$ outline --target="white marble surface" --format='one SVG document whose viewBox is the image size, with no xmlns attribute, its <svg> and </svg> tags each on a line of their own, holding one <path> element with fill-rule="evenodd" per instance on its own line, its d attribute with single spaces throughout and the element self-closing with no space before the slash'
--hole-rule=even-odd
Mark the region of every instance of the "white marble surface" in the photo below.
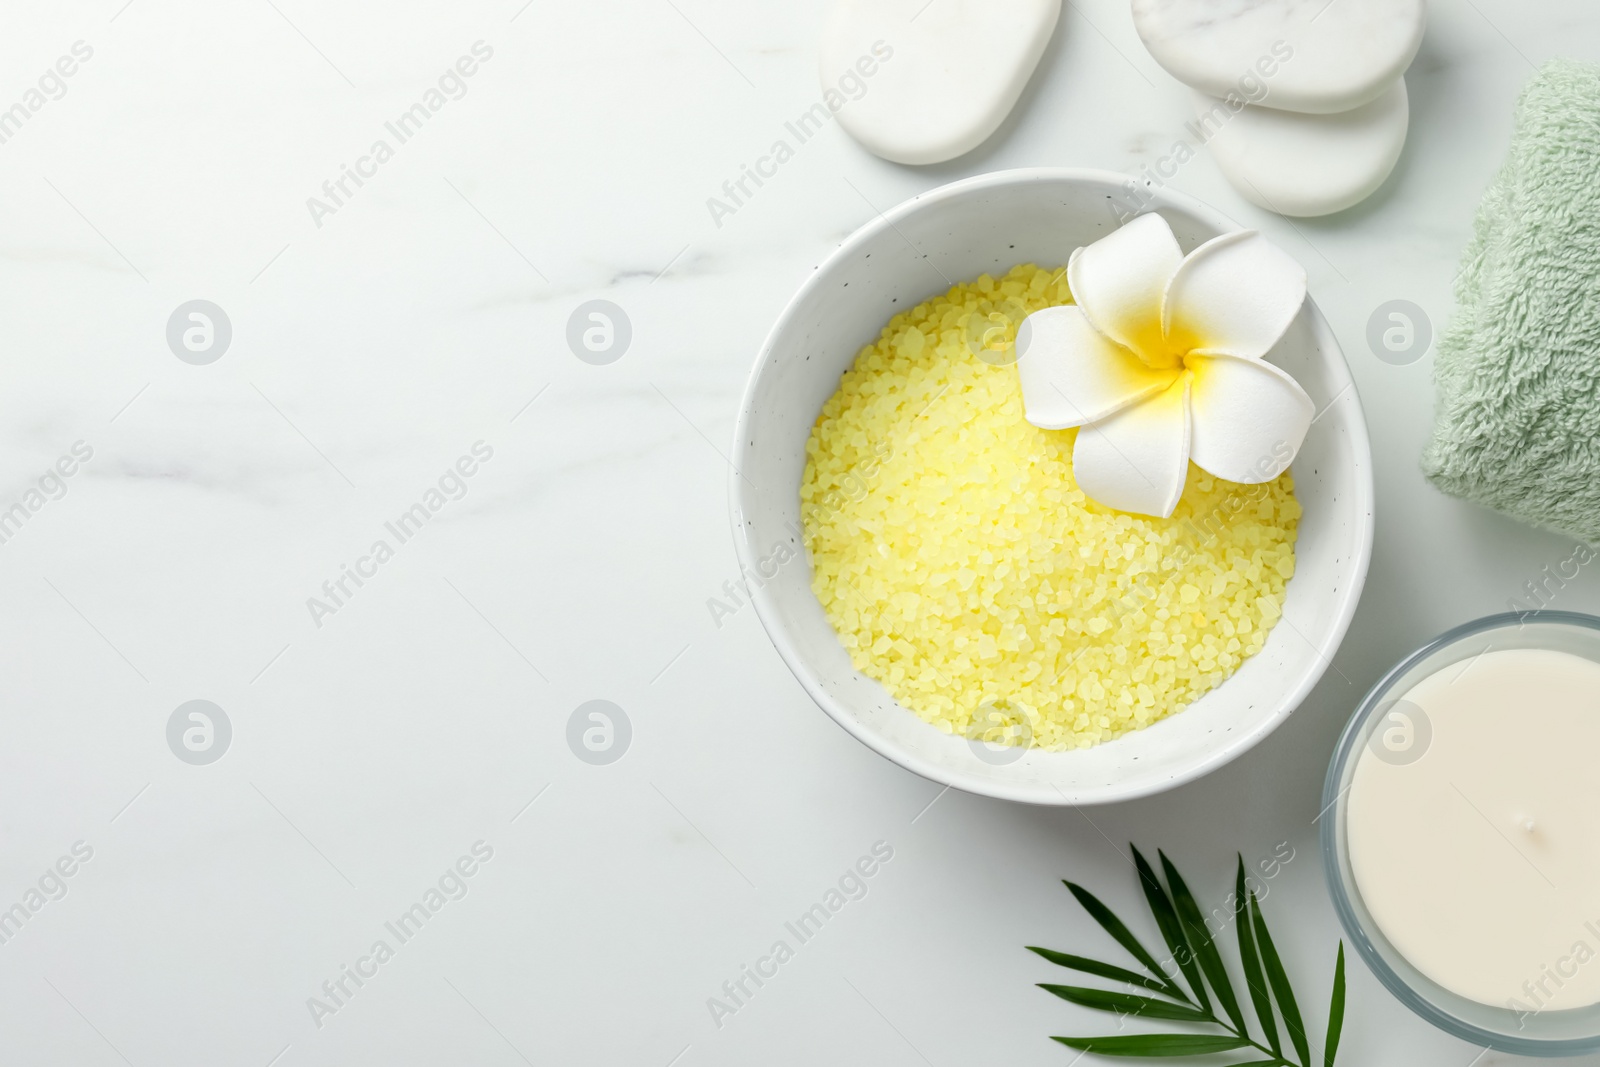
<svg viewBox="0 0 1600 1067">
<path fill-rule="evenodd" d="M 1020 947 L 1103 948 L 1056 879 L 1069 875 L 1134 911 L 1124 842 L 1167 848 L 1206 895 L 1224 893 L 1235 850 L 1250 860 L 1293 849 L 1265 904 L 1290 967 L 1314 997 L 1326 992 L 1336 937 L 1312 826 L 1326 758 L 1351 704 L 1399 654 L 1450 625 L 1497 609 L 1571 544 L 1436 494 L 1415 468 L 1429 417 L 1429 360 L 1390 366 L 1366 348 L 1367 317 L 1386 300 L 1411 299 L 1441 324 L 1475 201 L 1504 152 L 1513 97 L 1535 61 L 1561 52 L 1600 60 L 1600 17 L 1583 1 L 1439 0 L 1411 75 L 1413 133 L 1391 182 L 1351 213 L 1293 223 L 1245 204 L 1202 154 L 1170 181 L 1256 227 L 1298 256 L 1355 369 L 1378 457 L 1378 542 L 1366 599 L 1334 669 L 1298 715 L 1234 766 L 1173 794 L 1110 809 L 1038 811 L 939 790 L 868 753 L 813 708 L 745 608 L 714 625 L 706 604 L 736 573 L 724 509 L 726 440 L 750 361 L 771 319 L 815 262 L 873 211 L 950 178 L 1006 166 L 1060 164 L 1137 170 L 1162 156 L 1189 116 L 1185 94 L 1143 51 L 1122 0 L 1073 2 L 1015 116 L 975 154 L 925 171 L 882 163 L 827 126 L 717 224 L 706 204 L 815 100 L 818 5 L 649 0 L 584 4 L 96 1 L 8 10 L 2 100 L 15 100 L 80 39 L 94 54 L 0 149 L 4 388 L 0 390 L 0 511 L 81 440 L 94 454 L 0 549 L 5 742 L 0 777 L 0 899 L 14 901 L 79 840 L 94 854 L 0 951 L 0 1062 L 22 1064 L 401 1064 L 1070 1063 L 1047 1035 L 1104 1026 L 1031 987 L 1057 977 Z M 1504 1064 L 1413 1019 L 1353 960 L 1344 1062 L 1373 1065 Z M 894 859 L 719 1030 L 705 1005 L 878 840 Z M 494 857 L 319 1030 L 305 1004 L 480 839 Z M 453 500 L 318 629 L 305 603 L 480 440 L 494 450 Z M 494 55 L 319 228 L 305 205 L 480 39 Z M 171 711 L 197 697 L 217 702 L 234 725 L 230 751 L 208 767 L 179 762 L 164 738 Z M 614 700 L 632 720 L 631 749 L 608 767 L 580 763 L 565 743 L 568 716 L 589 699 Z M 227 310 L 234 338 L 221 360 L 193 367 L 168 351 L 164 323 L 179 304 L 199 297 Z M 589 366 L 567 350 L 567 318 L 590 298 L 625 307 L 633 343 L 616 363 Z M 1600 610 L 1600 581 L 1585 571 L 1557 599 L 1561 607 Z"/>
</svg>

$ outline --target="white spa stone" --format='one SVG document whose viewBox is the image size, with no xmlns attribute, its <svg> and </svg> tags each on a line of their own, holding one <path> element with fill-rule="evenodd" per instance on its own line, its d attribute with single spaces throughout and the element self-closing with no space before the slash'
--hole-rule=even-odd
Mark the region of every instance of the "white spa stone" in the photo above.
<svg viewBox="0 0 1600 1067">
<path fill-rule="evenodd" d="M 1229 115 L 1207 142 L 1218 167 L 1241 194 L 1259 206 L 1284 215 L 1303 217 L 1329 214 L 1355 205 L 1378 189 L 1391 172 L 1402 151 L 1407 134 L 1409 110 L 1403 78 L 1374 100 L 1347 113 L 1311 115 L 1248 105 L 1234 114 L 1223 101 L 1199 93 L 1193 94 L 1197 120 L 1214 129 L 1218 116 Z"/>
<path fill-rule="evenodd" d="M 1347 111 L 1377 98 L 1402 75 L 1418 49 L 1425 26 L 1425 0 L 1131 0 L 1135 25 L 1150 54 L 1174 77 L 1200 91 L 1220 98 L 1238 89 L 1241 77 L 1252 76 L 1267 88 L 1266 104 L 1274 108 L 1319 114 Z"/>
<path fill-rule="evenodd" d="M 1060 0 L 831 0 L 824 16 L 818 68 L 825 102 L 846 131 L 871 152 L 898 163 L 929 164 L 954 158 L 978 146 L 997 129 L 1014 106 L 1043 53 L 1060 15 Z"/>
</svg>

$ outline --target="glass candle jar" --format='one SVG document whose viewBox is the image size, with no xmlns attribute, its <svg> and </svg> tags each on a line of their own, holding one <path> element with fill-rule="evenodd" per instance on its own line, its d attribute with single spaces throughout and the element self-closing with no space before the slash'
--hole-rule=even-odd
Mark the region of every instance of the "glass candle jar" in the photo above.
<svg viewBox="0 0 1600 1067">
<path fill-rule="evenodd" d="M 1337 746 L 1325 783 L 1320 828 L 1326 870 L 1336 911 L 1356 949 L 1386 987 L 1417 1014 L 1462 1039 L 1521 1055 L 1570 1056 L 1600 1049 L 1600 768 L 1600 617 L 1544 611 L 1490 616 L 1451 630 L 1408 656 L 1374 687 L 1352 717 Z"/>
</svg>

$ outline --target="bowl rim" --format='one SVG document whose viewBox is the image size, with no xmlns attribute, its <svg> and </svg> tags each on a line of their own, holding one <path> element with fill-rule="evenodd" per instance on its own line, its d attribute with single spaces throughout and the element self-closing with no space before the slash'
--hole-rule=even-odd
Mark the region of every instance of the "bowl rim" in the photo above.
<svg viewBox="0 0 1600 1067">
<path fill-rule="evenodd" d="M 1355 907 L 1362 897 L 1353 879 L 1346 880 L 1344 869 L 1348 856 L 1344 817 L 1348 790 L 1339 785 L 1358 758 L 1357 743 L 1367 723 L 1402 679 L 1435 655 L 1476 636 L 1533 622 L 1600 631 L 1600 616 L 1566 610 L 1538 609 L 1497 613 L 1470 620 L 1449 629 L 1405 655 L 1375 683 L 1348 719 L 1329 761 L 1322 792 L 1319 839 L 1325 878 L 1338 920 L 1360 956 L 1386 989 L 1410 1010 L 1448 1035 L 1519 1056 L 1558 1057 L 1578 1056 L 1600 1050 L 1600 1036 L 1553 1038 L 1527 1037 L 1490 1030 L 1455 1015 L 1435 1002 L 1440 993 L 1460 997 L 1422 975 L 1426 987 L 1421 989 L 1406 980 L 1391 963 L 1389 954 L 1405 959 L 1376 924 L 1363 922 Z M 1483 1005 L 1487 1009 L 1515 1016 L 1514 1011 Z"/>
<path fill-rule="evenodd" d="M 816 705 L 860 743 L 894 763 L 930 781 L 976 795 L 1042 806 L 1082 806 L 1121 802 L 1165 792 L 1211 773 L 1249 750 L 1280 726 L 1320 681 L 1349 628 L 1368 574 L 1374 536 L 1374 488 L 1370 441 L 1358 391 L 1338 339 L 1308 291 L 1306 301 L 1315 331 L 1330 344 L 1335 370 L 1348 383 L 1327 407 L 1344 400 L 1354 406 L 1353 424 L 1360 432 L 1349 434 L 1356 479 L 1355 509 L 1359 535 L 1350 570 L 1351 579 L 1341 591 L 1327 649 L 1317 648 L 1317 663 L 1280 702 L 1277 711 L 1170 777 L 1136 786 L 1112 784 L 1072 796 L 1050 781 L 1045 791 L 1033 783 L 1002 781 L 942 767 L 905 750 L 865 727 L 823 687 L 789 636 L 765 585 L 753 590 L 750 598 L 766 633 L 789 670 Z M 1029 167 L 990 172 L 947 183 L 915 195 L 867 220 L 821 260 L 788 300 L 761 344 L 740 400 L 727 485 L 732 535 L 740 568 L 748 571 L 757 562 L 744 530 L 742 461 L 748 454 L 756 390 L 770 360 L 771 350 L 799 313 L 800 305 L 835 265 L 852 257 L 857 249 L 914 212 L 985 189 L 1047 181 L 1127 187 L 1138 179 L 1116 171 L 1073 167 Z M 1164 186 L 1145 185 L 1141 195 L 1149 195 L 1141 214 L 1163 207 L 1179 209 L 1205 220 L 1221 234 L 1244 229 L 1236 221 L 1198 200 Z"/>
</svg>

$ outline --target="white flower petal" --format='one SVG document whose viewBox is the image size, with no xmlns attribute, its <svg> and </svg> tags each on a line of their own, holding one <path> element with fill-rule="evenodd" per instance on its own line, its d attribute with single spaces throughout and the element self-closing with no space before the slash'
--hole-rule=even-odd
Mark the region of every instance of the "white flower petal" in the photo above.
<svg viewBox="0 0 1600 1067">
<path fill-rule="evenodd" d="M 1068 281 L 1073 297 L 1099 332 L 1139 354 L 1164 355 L 1161 319 L 1162 298 L 1168 284 L 1184 258 L 1168 224 L 1158 213 L 1140 215 L 1114 232 L 1075 251 L 1069 259 Z"/>
<path fill-rule="evenodd" d="M 1162 302 L 1163 328 L 1169 343 L 1179 351 L 1202 350 L 1220 351 L 1247 358 L 1262 358 L 1279 339 L 1302 308 L 1306 294 L 1306 272 L 1298 262 L 1255 231 L 1240 231 L 1216 237 L 1190 252 L 1172 276 Z"/>
<path fill-rule="evenodd" d="M 1169 518 L 1183 492 L 1187 473 L 1190 433 L 1188 374 L 1182 376 L 1162 393 L 1079 430 L 1073 455 L 1074 477 L 1084 493 L 1099 504 L 1119 510 Z"/>
<path fill-rule="evenodd" d="M 1063 429 L 1095 421 L 1165 389 L 1179 372 L 1151 370 L 1129 350 L 1096 332 L 1079 307 L 1068 305 L 1047 308 L 1028 316 L 1019 327 L 1016 338 L 1017 366 L 1027 421 L 1044 429 Z"/>
<path fill-rule="evenodd" d="M 1244 358 L 1227 353 L 1193 353 L 1190 357 L 1192 438 L 1189 457 L 1199 466 L 1219 478 L 1251 485 L 1272 480 L 1288 467 L 1304 440 L 1314 416 L 1314 403 L 1289 374 L 1264 360 Z"/>
</svg>

